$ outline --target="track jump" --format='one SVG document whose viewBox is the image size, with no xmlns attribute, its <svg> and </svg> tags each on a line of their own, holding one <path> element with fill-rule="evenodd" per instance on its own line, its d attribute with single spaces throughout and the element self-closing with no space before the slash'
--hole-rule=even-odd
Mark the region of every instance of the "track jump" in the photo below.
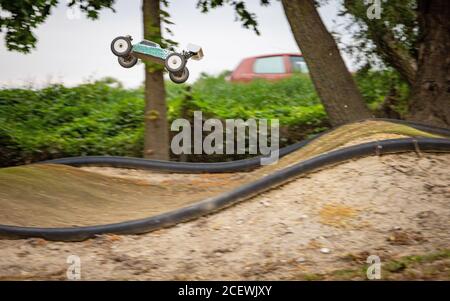
<svg viewBox="0 0 450 301">
<path fill-rule="evenodd" d="M 102 234 L 139 234 L 167 227 L 213 213 L 268 191 L 318 169 L 324 169 L 343 162 L 369 156 L 383 156 L 391 154 L 408 152 L 421 153 L 450 153 L 450 130 L 420 124 L 387 120 L 369 120 L 338 128 L 280 150 L 281 159 L 276 166 L 259 166 L 258 158 L 219 163 L 191 163 L 169 162 L 119 157 L 82 157 L 58 159 L 31 165 L 2 169 L 0 177 L 7 177 L 9 181 L 1 181 L 0 237 L 7 238 L 41 237 L 48 240 L 79 241 Z M 107 176 L 89 169 L 101 168 L 146 169 L 151 179 L 153 172 L 160 182 L 145 182 Z M 383 134 L 382 139 L 377 136 Z"/>
</svg>

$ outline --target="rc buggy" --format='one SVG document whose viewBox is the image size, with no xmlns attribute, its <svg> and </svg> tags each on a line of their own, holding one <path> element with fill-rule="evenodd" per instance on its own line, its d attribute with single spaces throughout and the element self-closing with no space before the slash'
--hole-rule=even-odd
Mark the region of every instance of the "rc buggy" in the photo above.
<svg viewBox="0 0 450 301">
<path fill-rule="evenodd" d="M 190 44 L 187 46 L 187 50 L 183 50 L 182 53 L 173 52 L 169 50 L 161 48 L 160 45 L 152 41 L 144 40 L 133 45 L 131 36 L 120 36 L 111 41 L 111 49 L 114 55 L 118 56 L 118 61 L 121 66 L 125 68 L 130 68 L 134 66 L 139 59 L 155 62 L 160 64 L 164 64 L 169 73 L 169 76 L 172 81 L 176 83 L 183 83 L 189 78 L 189 71 L 186 66 L 188 59 L 200 60 L 203 56 L 203 52 L 201 47 L 196 45 Z"/>
</svg>

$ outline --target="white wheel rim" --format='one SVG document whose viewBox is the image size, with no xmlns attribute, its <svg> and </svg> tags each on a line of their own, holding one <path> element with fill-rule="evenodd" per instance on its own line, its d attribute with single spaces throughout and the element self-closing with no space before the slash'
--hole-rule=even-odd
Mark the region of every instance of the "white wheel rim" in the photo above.
<svg viewBox="0 0 450 301">
<path fill-rule="evenodd" d="M 123 39 L 119 39 L 115 41 L 113 45 L 114 50 L 119 53 L 126 53 L 128 46 L 127 40 Z"/>
<path fill-rule="evenodd" d="M 167 64 L 169 68 L 175 70 L 179 68 L 182 64 L 182 59 L 178 55 L 174 55 L 170 57 L 169 56 Z"/>
</svg>

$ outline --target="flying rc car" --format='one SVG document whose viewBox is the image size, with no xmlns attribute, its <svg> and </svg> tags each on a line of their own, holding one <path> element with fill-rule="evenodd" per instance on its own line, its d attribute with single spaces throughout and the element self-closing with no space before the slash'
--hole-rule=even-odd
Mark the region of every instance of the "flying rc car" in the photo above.
<svg viewBox="0 0 450 301">
<path fill-rule="evenodd" d="M 118 61 L 121 66 L 125 68 L 130 68 L 134 66 L 139 59 L 150 61 L 165 65 L 165 67 L 169 72 L 169 76 L 172 81 L 176 83 L 183 83 L 189 78 L 189 71 L 186 66 L 188 59 L 200 60 L 203 56 L 203 52 L 201 47 L 196 45 L 190 44 L 187 46 L 187 50 L 183 50 L 182 53 L 173 52 L 169 50 L 161 48 L 160 45 L 152 41 L 144 40 L 133 45 L 131 36 L 119 36 L 112 41 L 111 45 L 111 49 L 114 55 L 118 56 Z"/>
</svg>

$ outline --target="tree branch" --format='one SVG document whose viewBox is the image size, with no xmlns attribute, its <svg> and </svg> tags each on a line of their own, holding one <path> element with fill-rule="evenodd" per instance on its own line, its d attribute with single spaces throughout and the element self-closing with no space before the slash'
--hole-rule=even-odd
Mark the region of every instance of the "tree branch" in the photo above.
<svg viewBox="0 0 450 301">
<path fill-rule="evenodd" d="M 367 36 L 376 46 L 375 52 L 382 58 L 384 62 L 396 69 L 411 87 L 415 81 L 417 69 L 417 59 L 414 57 L 406 46 L 396 38 L 392 28 L 388 27 L 384 19 L 369 19 L 366 13 L 367 8 L 361 0 L 344 0 L 344 7 L 347 13 L 351 14 L 354 19 L 367 27 Z"/>
</svg>

